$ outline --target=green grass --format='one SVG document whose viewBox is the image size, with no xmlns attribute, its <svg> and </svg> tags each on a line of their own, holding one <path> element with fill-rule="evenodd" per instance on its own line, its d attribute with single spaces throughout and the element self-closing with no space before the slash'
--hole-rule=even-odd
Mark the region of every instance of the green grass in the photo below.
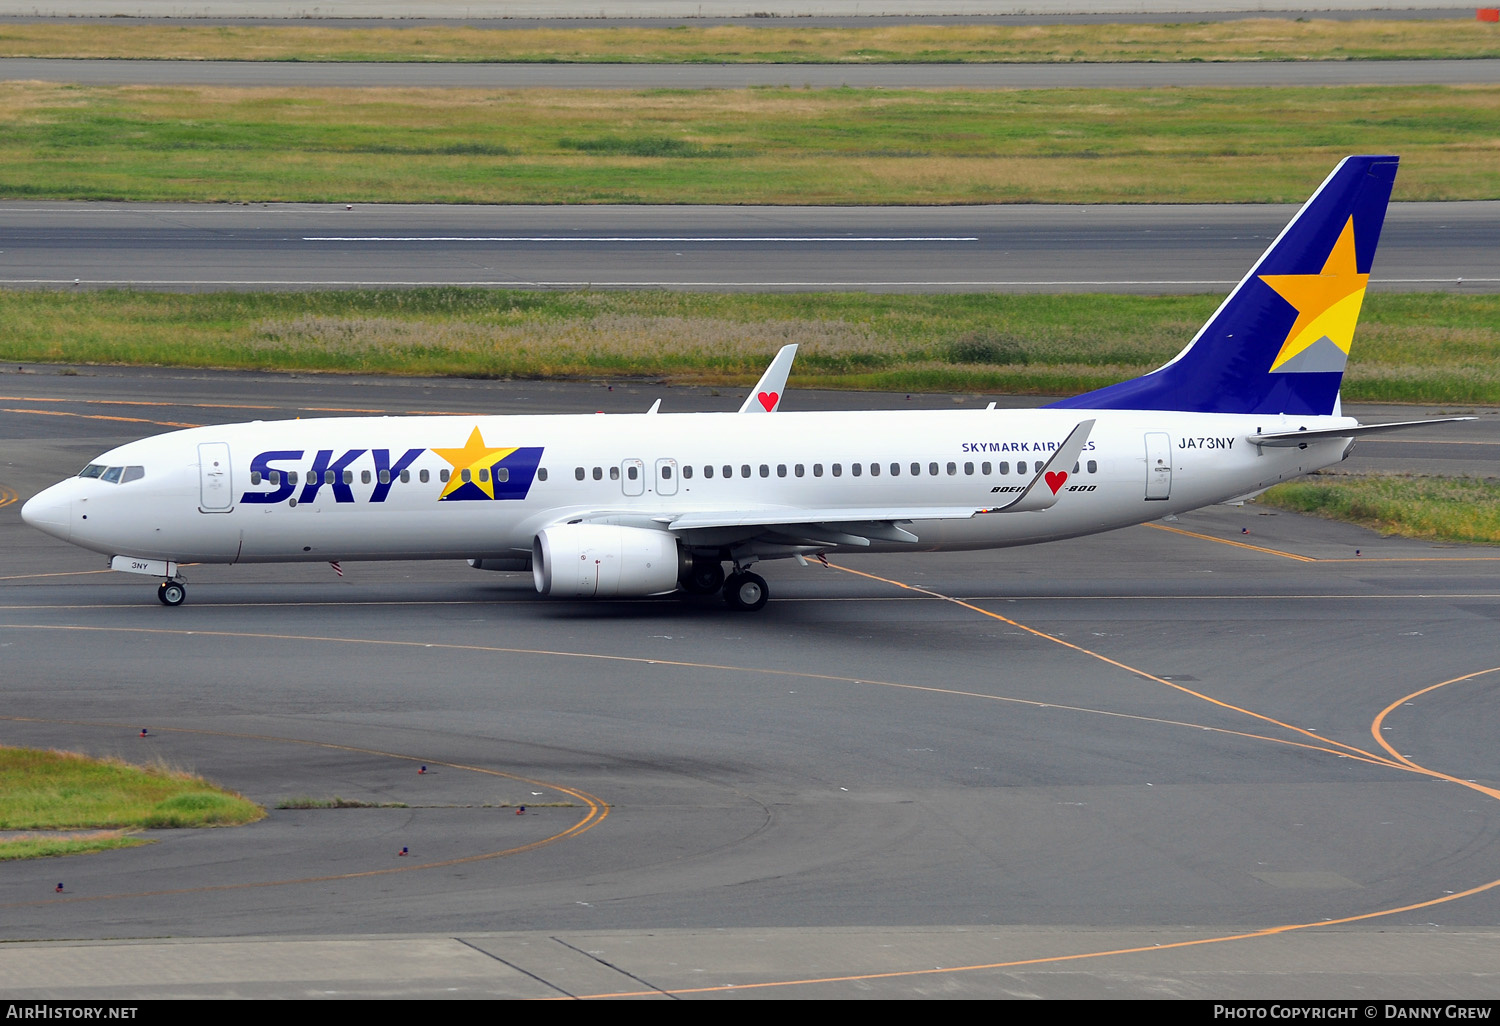
<svg viewBox="0 0 1500 1026">
<path fill-rule="evenodd" d="M 242 824 L 263 818 L 264 810 L 240 796 L 221 790 L 193 774 L 160 766 L 139 767 L 117 759 L 92 759 L 76 753 L 0 747 L 0 831 L 114 831 L 149 828 L 192 827 Z M 0 843 L 0 859 L 71 853 L 132 845 L 141 841 L 110 832 L 54 837 L 24 837 Z"/>
<path fill-rule="evenodd" d="M 1500 544 L 1500 479 L 1431 477 L 1418 475 L 1383 475 L 1361 476 L 1326 472 L 1278 486 L 1263 494 L 1257 501 L 1275 507 L 1358 524 L 1385 534 L 1447 542 Z"/>
<path fill-rule="evenodd" d="M 1397 152 L 1404 158 L 1396 199 L 1489 199 L 1500 195 L 1500 86 L 968 91 L 805 89 L 594 91 L 589 90 L 251 89 L 140 86 L 120 87 L 0 82 L 0 197 L 149 201 L 316 201 L 320 202 L 922 204 L 1014 202 L 1301 202 L 1342 156 L 1358 152 Z"/>
<path fill-rule="evenodd" d="M 60 836 L 26 835 L 0 841 L 0 861 L 15 861 L 28 859 L 82 854 L 140 846 L 149 843 L 141 838 L 127 835 L 121 831 L 100 831 L 81 834 Z"/>
<path fill-rule="evenodd" d="M 538 292 L 446 288 L 388 291 L 171 294 L 118 291 L 80 292 L 0 291 L 0 360 L 13 363 L 114 364 L 496 378 L 640 378 L 713 384 L 752 383 L 783 344 L 800 343 L 791 384 L 800 387 L 1050 394 L 1073 394 L 1144 373 L 1174 356 L 1220 303 L 1219 296 L 794 294 L 650 292 Z M 1367 299 L 1344 388 L 1345 399 L 1429 403 L 1500 403 L 1500 295 L 1374 294 Z"/>
<path fill-rule="evenodd" d="M 409 808 L 409 804 L 402 802 L 392 802 L 380 803 L 354 799 L 347 799 L 337 796 L 330 798 L 317 798 L 310 796 L 296 796 L 279 801 L 274 808 L 281 810 L 350 809 L 372 809 Z"/>
<path fill-rule="evenodd" d="M 1428 58 L 1474 58 L 1500 55 L 1500 30 L 1471 18 L 1394 21 L 1379 20 L 1261 19 L 1177 24 L 1005 25 L 891 25 L 857 28 L 813 27 L 773 18 L 753 25 L 483 29 L 455 26 L 360 28 L 321 26 L 230 26 L 138 25 L 127 21 L 0 24 L 0 56 L 295 61 L 666 63 L 950 63 L 1119 61 L 1205 61 Z"/>
</svg>

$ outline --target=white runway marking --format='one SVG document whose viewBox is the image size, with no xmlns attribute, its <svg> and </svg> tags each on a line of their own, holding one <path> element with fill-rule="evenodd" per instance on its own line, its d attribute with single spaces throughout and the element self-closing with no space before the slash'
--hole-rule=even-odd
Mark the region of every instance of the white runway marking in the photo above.
<svg viewBox="0 0 1500 1026">
<path fill-rule="evenodd" d="M 877 237 L 831 236 L 799 237 L 707 236 L 444 236 L 425 237 L 404 236 L 351 236 L 347 237 L 302 237 L 303 242 L 362 242 L 377 243 L 398 242 L 579 243 L 825 243 L 903 243 L 926 242 L 976 242 L 978 237 Z"/>
</svg>

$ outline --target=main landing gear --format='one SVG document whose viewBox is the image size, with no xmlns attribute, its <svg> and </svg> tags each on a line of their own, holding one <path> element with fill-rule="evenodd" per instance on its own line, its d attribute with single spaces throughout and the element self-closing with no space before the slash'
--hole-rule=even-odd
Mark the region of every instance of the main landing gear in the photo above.
<svg viewBox="0 0 1500 1026">
<path fill-rule="evenodd" d="M 732 609 L 738 611 L 757 611 L 764 607 L 769 598 L 769 591 L 765 580 L 757 574 L 746 570 L 737 570 L 726 579 L 723 588 L 723 594 L 726 604 Z"/>
<path fill-rule="evenodd" d="M 156 595 L 162 604 L 171 607 L 180 606 L 185 600 L 186 595 L 185 586 L 182 582 L 171 580 L 161 582 Z"/>
<path fill-rule="evenodd" d="M 722 563 L 717 558 L 701 555 L 695 558 L 680 578 L 681 595 L 686 599 L 708 596 L 720 591 L 728 608 L 738 611 L 757 611 L 765 606 L 769 597 L 769 591 L 765 579 L 737 565 L 727 577 Z"/>
</svg>

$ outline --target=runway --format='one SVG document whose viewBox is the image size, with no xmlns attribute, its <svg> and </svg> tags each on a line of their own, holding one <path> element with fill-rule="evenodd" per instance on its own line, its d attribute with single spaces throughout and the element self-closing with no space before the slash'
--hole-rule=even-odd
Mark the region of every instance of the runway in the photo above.
<svg viewBox="0 0 1500 1026">
<path fill-rule="evenodd" d="M 521 206 L 517 207 L 382 205 L 222 205 L 104 204 L 8 201 L 0 205 L 0 287 L 129 287 L 169 290 L 287 289 L 448 285 L 514 288 L 651 288 L 716 290 L 1037 291 L 1173 293 L 1228 292 L 1296 211 L 1289 205 L 878 207 Z M 1372 284 L 1386 290 L 1493 292 L 1500 287 L 1500 202 L 1393 203 L 1388 214 Z"/>
<path fill-rule="evenodd" d="M 1231 506 L 1098 538 L 994 553 L 841 558 L 837 569 L 768 565 L 773 602 L 757 616 L 655 600 L 588 605 L 537 600 L 527 580 L 445 564 L 347 564 L 340 579 L 325 567 L 191 567 L 188 605 L 164 610 L 145 581 L 99 571 L 100 560 L 21 526 L 16 503 L 115 443 L 174 425 L 359 411 L 579 411 L 734 409 L 739 397 L 632 383 L 556 385 L 31 368 L 0 375 L 0 632 L 4 742 L 67 747 L 186 765 L 270 805 L 297 795 L 357 799 L 387 808 L 279 810 L 250 828 L 157 834 L 149 847 L 74 860 L 0 864 L 5 938 L 42 942 L 0 947 L 0 986 L 10 998 L 218 996 L 816 996 L 1495 997 L 1500 757 L 1494 752 L 1499 555 L 1489 550 L 1386 539 L 1343 525 Z M 1362 444 L 1357 458 L 1427 469 L 1489 460 L 1500 416 L 1400 439 L 1404 452 Z M 791 393 L 786 408 L 908 403 L 902 398 Z M 912 403 L 949 408 L 988 397 L 925 396 Z"/>
<path fill-rule="evenodd" d="M 803 88 L 978 89 L 1215 87 L 1492 84 L 1500 80 L 1500 59 L 1360 61 L 1046 64 L 764 64 L 678 65 L 656 64 L 342 63 L 142 60 L 138 61 L 0 58 L 0 81 L 49 81 L 96 85 L 138 85 L 301 88 L 640 89 L 740 89 L 766 86 Z"/>
</svg>

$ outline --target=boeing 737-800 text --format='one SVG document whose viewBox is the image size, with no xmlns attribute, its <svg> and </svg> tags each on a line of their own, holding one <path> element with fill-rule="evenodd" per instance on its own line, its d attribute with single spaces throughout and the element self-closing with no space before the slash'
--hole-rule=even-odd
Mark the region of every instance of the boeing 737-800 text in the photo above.
<svg viewBox="0 0 1500 1026">
<path fill-rule="evenodd" d="M 573 598 L 720 592 L 734 609 L 758 610 L 769 597 L 765 580 L 748 568 L 759 560 L 859 551 L 987 549 L 1092 534 L 1242 496 L 1342 460 L 1357 435 L 1406 425 L 1362 425 L 1340 414 L 1339 389 L 1397 168 L 1395 156 L 1353 156 L 1342 161 L 1183 351 L 1153 373 L 1036 410 L 776 413 L 793 350 L 784 350 L 738 413 L 542 416 L 343 418 L 250 423 L 177 431 L 120 446 L 24 504 L 24 521 L 52 535 L 107 555 L 114 569 L 160 577 L 160 601 L 175 607 L 186 597 L 180 564 L 464 558 L 480 569 L 530 571 L 540 593 Z"/>
</svg>

